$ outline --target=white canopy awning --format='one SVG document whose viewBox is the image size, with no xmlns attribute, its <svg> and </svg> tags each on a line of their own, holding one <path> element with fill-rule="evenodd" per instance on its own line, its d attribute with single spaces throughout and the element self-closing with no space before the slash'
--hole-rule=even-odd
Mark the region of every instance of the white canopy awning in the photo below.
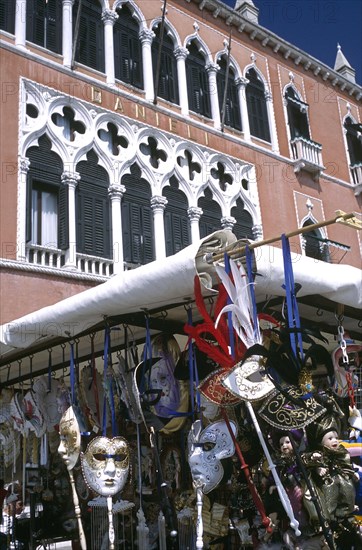
<svg viewBox="0 0 362 550">
<path fill-rule="evenodd" d="M 70 338 L 82 334 L 103 323 L 105 319 L 122 315 L 165 308 L 181 304 L 179 310 L 175 309 L 173 315 L 179 321 L 186 322 L 185 311 L 182 305 L 194 300 L 194 278 L 197 274 L 200 278 L 205 292 L 215 293 L 214 286 L 218 283 L 214 266 L 206 261 L 206 256 L 210 253 L 217 253 L 236 240 L 235 236 L 228 230 L 217 232 L 172 256 L 114 276 L 107 282 L 15 320 L 0 327 L 0 346 L 2 365 L 14 360 L 14 354 L 23 350 L 30 354 L 35 347 L 45 347 L 56 338 Z M 334 265 L 296 254 L 292 258 L 295 283 L 302 285 L 297 297 L 314 296 L 323 297 L 336 303 L 358 309 L 362 304 L 362 270 L 348 265 Z M 273 297 L 284 297 L 284 274 L 282 249 L 265 245 L 254 249 L 256 261 L 256 296 L 258 302 L 263 302 Z"/>
</svg>

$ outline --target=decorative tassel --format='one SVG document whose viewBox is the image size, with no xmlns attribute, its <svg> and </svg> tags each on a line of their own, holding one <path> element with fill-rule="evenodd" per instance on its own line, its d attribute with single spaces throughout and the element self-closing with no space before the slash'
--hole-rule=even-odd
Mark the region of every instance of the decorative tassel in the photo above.
<svg viewBox="0 0 362 550">
<path fill-rule="evenodd" d="M 146 524 L 146 520 L 142 508 L 140 508 L 137 513 L 138 522 L 137 531 L 138 546 L 138 550 L 149 550 L 149 529 Z"/>
</svg>

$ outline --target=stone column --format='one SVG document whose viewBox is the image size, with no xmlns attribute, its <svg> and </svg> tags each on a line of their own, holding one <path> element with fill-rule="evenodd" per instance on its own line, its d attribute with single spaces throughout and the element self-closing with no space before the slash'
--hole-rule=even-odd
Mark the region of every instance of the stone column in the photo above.
<svg viewBox="0 0 362 550">
<path fill-rule="evenodd" d="M 266 92 L 265 95 L 267 111 L 271 138 L 272 151 L 278 153 L 279 153 L 278 139 L 277 137 L 275 119 L 273 104 L 272 95 L 270 92 Z"/>
<path fill-rule="evenodd" d="M 80 175 L 76 172 L 64 172 L 61 176 L 61 181 L 63 185 L 68 185 L 68 222 L 69 246 L 65 256 L 65 264 L 68 268 L 70 267 L 75 269 L 77 268 L 76 253 L 76 221 L 75 198 L 75 190 L 79 180 L 80 180 Z"/>
<path fill-rule="evenodd" d="M 242 123 L 242 129 L 244 137 L 244 140 L 250 142 L 251 140 L 249 120 L 248 113 L 246 97 L 246 86 L 249 81 L 244 78 L 240 77 L 235 80 L 236 85 L 238 89 L 238 93 L 240 108 Z"/>
<path fill-rule="evenodd" d="M 26 157 L 19 158 L 19 183 L 18 206 L 17 204 L 18 214 L 17 239 L 18 245 L 16 255 L 16 259 L 22 261 L 26 260 L 26 215 L 27 203 L 26 205 L 27 197 L 27 180 L 30 164 L 30 160 Z M 28 208 L 32 208 L 30 204 Z"/>
<path fill-rule="evenodd" d="M 112 240 L 113 262 L 113 273 L 116 274 L 120 273 L 124 270 L 123 251 L 122 217 L 121 204 L 121 200 L 126 190 L 125 185 L 114 184 L 109 186 L 108 192 L 111 202 L 112 224 Z"/>
<path fill-rule="evenodd" d="M 225 216 L 221 218 L 221 225 L 223 229 L 227 229 L 228 230 L 233 231 L 233 228 L 236 222 L 236 220 L 234 217 L 230 216 Z"/>
<path fill-rule="evenodd" d="M 15 15 L 15 45 L 20 48 L 25 49 L 26 47 L 26 0 L 16 0 Z"/>
<path fill-rule="evenodd" d="M 203 212 L 202 208 L 197 207 L 193 206 L 188 208 L 187 212 L 190 220 L 191 232 L 191 239 L 192 243 L 194 243 L 200 240 L 200 238 L 199 221 Z"/>
<path fill-rule="evenodd" d="M 263 239 L 263 232 L 262 225 L 260 224 L 255 224 L 252 229 L 253 236 L 253 240 L 258 241 Z"/>
<path fill-rule="evenodd" d="M 219 70 L 219 66 L 217 64 L 209 63 L 206 68 L 208 74 L 209 84 L 209 93 L 211 109 L 211 115 L 214 122 L 214 128 L 220 129 L 221 125 L 220 114 L 220 108 L 217 87 L 217 71 Z"/>
<path fill-rule="evenodd" d="M 73 32 L 72 23 L 72 9 L 74 0 L 63 0 L 62 9 L 63 26 L 62 29 L 62 43 L 63 65 L 71 69 L 72 59 Z"/>
<path fill-rule="evenodd" d="M 189 111 L 188 94 L 187 89 L 186 66 L 185 62 L 187 57 L 189 53 L 187 49 L 179 47 L 174 50 L 174 52 L 177 62 L 178 85 L 181 114 L 188 115 Z"/>
<path fill-rule="evenodd" d="M 104 24 L 104 33 L 105 55 L 105 66 L 106 80 L 109 85 L 115 85 L 115 73 L 114 50 L 113 28 L 115 22 L 118 18 L 118 14 L 110 9 L 105 9 L 102 13 L 102 20 Z"/>
<path fill-rule="evenodd" d="M 144 28 L 140 31 L 139 36 L 142 46 L 143 77 L 144 83 L 145 99 L 150 100 L 150 101 L 154 99 L 154 82 L 153 75 L 152 52 L 151 47 L 153 39 L 155 35 L 153 31 Z"/>
<path fill-rule="evenodd" d="M 161 259 L 166 257 L 165 235 L 164 226 L 164 211 L 166 206 L 168 202 L 166 198 L 162 196 L 153 196 L 151 199 L 151 206 L 153 211 L 154 227 L 155 252 L 156 260 Z"/>
</svg>

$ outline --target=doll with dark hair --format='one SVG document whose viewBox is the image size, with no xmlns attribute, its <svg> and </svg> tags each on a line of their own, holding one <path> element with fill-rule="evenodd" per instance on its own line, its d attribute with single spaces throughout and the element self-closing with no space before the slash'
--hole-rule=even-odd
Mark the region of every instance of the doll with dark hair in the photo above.
<svg viewBox="0 0 362 550">
<path fill-rule="evenodd" d="M 339 441 L 340 421 L 337 415 L 331 412 L 306 428 L 309 452 L 304 455 L 303 460 L 311 473 L 311 477 L 317 491 L 324 516 L 331 526 L 335 536 L 337 548 L 341 550 L 356 549 L 362 549 L 362 538 L 355 519 L 355 504 L 356 488 L 359 478 L 352 465 L 349 453 Z"/>
<path fill-rule="evenodd" d="M 281 548 L 299 550 L 316 550 L 324 548 L 324 540 L 320 533 L 318 528 L 311 522 L 309 514 L 310 510 L 305 507 L 306 485 L 299 467 L 291 440 L 292 436 L 296 446 L 300 448 L 303 442 L 304 436 L 303 430 L 293 430 L 292 432 L 274 431 L 272 434 L 272 443 L 275 450 L 275 464 L 280 478 L 289 498 L 295 516 L 299 523 L 299 527 L 302 533 L 300 537 L 296 537 L 295 533 L 289 526 L 289 521 L 279 500 L 278 494 L 271 478 L 264 499 L 268 514 L 272 517 L 278 526 L 281 537 Z"/>
</svg>

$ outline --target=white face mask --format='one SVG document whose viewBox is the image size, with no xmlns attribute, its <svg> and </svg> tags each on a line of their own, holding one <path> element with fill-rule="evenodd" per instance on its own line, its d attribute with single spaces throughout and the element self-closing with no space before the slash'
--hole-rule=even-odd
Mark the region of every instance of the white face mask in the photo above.
<svg viewBox="0 0 362 550">
<path fill-rule="evenodd" d="M 58 448 L 58 452 L 61 456 L 68 470 L 72 470 L 76 464 L 79 456 L 81 439 L 78 421 L 74 413 L 73 407 L 69 407 L 65 412 L 62 417 L 59 424 L 60 442 Z"/>
<path fill-rule="evenodd" d="M 81 454 L 81 460 L 83 475 L 88 486 L 98 494 L 106 497 L 113 496 L 123 489 L 128 477 L 129 469 L 129 448 L 128 443 L 124 438 L 119 436 L 112 439 L 102 436 L 94 438 L 89 444 L 85 452 Z"/>
<path fill-rule="evenodd" d="M 235 451 L 234 443 L 227 427 L 225 421 L 218 421 L 208 426 L 202 430 L 202 424 L 199 419 L 192 424 L 188 439 L 188 460 L 190 467 L 193 480 L 194 486 L 202 488 L 203 493 L 207 494 L 211 491 L 219 484 L 223 477 L 224 471 L 221 460 L 227 458 L 232 457 Z M 234 423 L 230 422 L 233 433 L 236 435 L 236 427 Z"/>
</svg>

